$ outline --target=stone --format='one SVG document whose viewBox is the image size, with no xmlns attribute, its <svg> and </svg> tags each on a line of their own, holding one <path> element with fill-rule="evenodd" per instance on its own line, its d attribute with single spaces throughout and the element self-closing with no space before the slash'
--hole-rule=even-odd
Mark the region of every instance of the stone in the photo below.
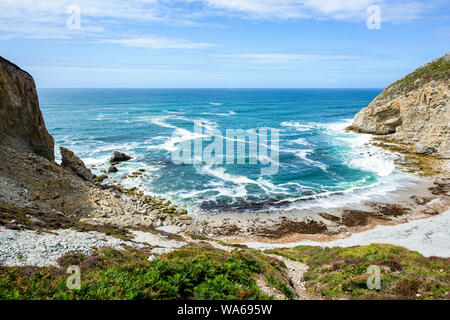
<svg viewBox="0 0 450 320">
<path fill-rule="evenodd" d="M 422 212 L 428 215 L 435 215 L 440 214 L 437 211 L 431 208 L 427 208 Z"/>
<path fill-rule="evenodd" d="M 127 161 L 131 159 L 131 156 L 128 155 L 124 153 L 118 151 L 114 151 L 112 157 L 111 155 L 110 163 L 112 164 L 116 164 L 122 162 Z"/>
<path fill-rule="evenodd" d="M 108 170 L 107 172 L 110 173 L 117 173 L 118 171 L 117 167 L 116 167 L 113 165 L 111 165 Z"/>
<path fill-rule="evenodd" d="M 62 155 L 62 160 L 61 167 L 68 169 L 81 178 L 87 181 L 92 181 L 95 176 L 85 165 L 83 161 L 78 157 L 74 153 L 68 149 L 60 146 L 61 157 Z"/>
<path fill-rule="evenodd" d="M 103 174 L 99 176 L 96 176 L 93 180 L 94 183 L 102 183 L 106 178 L 107 180 L 108 176 L 104 174 Z"/>
<path fill-rule="evenodd" d="M 154 222 L 153 225 L 155 228 L 161 227 L 162 225 L 162 224 L 161 220 L 158 220 Z"/>
</svg>

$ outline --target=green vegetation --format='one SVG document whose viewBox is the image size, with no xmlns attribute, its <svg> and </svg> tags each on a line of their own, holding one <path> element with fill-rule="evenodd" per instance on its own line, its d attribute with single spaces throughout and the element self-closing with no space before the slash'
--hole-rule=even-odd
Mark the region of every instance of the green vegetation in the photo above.
<svg viewBox="0 0 450 320">
<path fill-rule="evenodd" d="M 387 88 L 389 95 L 395 94 L 397 92 L 403 92 L 413 90 L 419 87 L 423 84 L 429 82 L 433 80 L 441 80 L 450 78 L 450 60 L 442 57 L 418 69 L 392 84 Z"/>
<path fill-rule="evenodd" d="M 282 279 L 280 279 L 274 276 L 274 274 L 267 274 L 266 279 L 268 284 L 282 293 L 288 298 L 293 300 L 295 296 L 290 286 Z"/>
<path fill-rule="evenodd" d="M 186 247 L 164 255 L 152 261 L 148 261 L 152 248 L 116 250 L 108 248 L 98 250 L 89 256 L 73 253 L 61 258 L 58 267 L 10 267 L 0 266 L 0 299 L 272 299 L 256 285 L 256 279 L 265 280 L 267 285 L 276 289 L 290 300 L 295 297 L 283 262 L 258 251 L 237 245 L 227 245 L 234 250 L 229 252 L 216 249 L 206 242 Z M 349 248 L 327 248 L 304 246 L 286 249 L 267 250 L 267 252 L 305 263 L 309 266 L 304 278 L 310 295 L 332 299 L 449 299 L 449 258 L 424 257 L 418 253 L 397 246 L 376 244 Z M 73 228 L 80 231 L 99 231 L 125 239 L 131 237 L 128 230 L 112 226 L 97 226 L 81 223 L 55 213 L 44 213 L 30 209 L 22 209 L 0 206 L 0 227 L 46 231 L 62 228 Z M 68 275 L 65 270 L 71 265 L 78 265 L 81 270 L 82 288 L 71 292 L 66 285 Z M 365 282 L 372 275 L 366 272 L 371 265 L 379 266 L 381 273 L 381 290 L 369 290 Z M 438 185 L 436 192 L 443 192 Z"/>
<path fill-rule="evenodd" d="M 322 296 L 329 299 L 449 299 L 449 279 L 449 258 L 431 257 L 427 258 L 418 253 L 396 246 L 384 244 L 373 244 L 373 245 L 344 248 L 327 248 L 306 246 L 284 249 L 268 250 L 269 253 L 282 255 L 290 259 L 308 264 L 309 268 L 305 275 L 306 286 L 311 294 Z M 381 290 L 369 290 L 366 283 L 371 274 L 367 273 L 367 268 L 372 265 L 379 266 L 381 271 Z"/>
<path fill-rule="evenodd" d="M 268 299 L 272 298 L 260 291 L 255 281 L 256 276 L 262 274 L 270 274 L 273 281 L 284 292 L 291 292 L 286 282 L 285 267 L 282 262 L 266 256 L 255 250 L 235 250 L 229 253 L 206 246 L 197 245 L 184 248 L 162 256 L 152 261 L 147 260 L 151 252 L 147 249 L 138 250 L 130 248 L 124 250 L 102 249 L 90 256 L 78 254 L 70 254 L 59 260 L 60 267 L 0 267 L 0 299 Z M 65 271 L 68 265 L 79 265 L 81 270 L 81 289 L 71 291 L 65 286 L 68 276 Z"/>
</svg>

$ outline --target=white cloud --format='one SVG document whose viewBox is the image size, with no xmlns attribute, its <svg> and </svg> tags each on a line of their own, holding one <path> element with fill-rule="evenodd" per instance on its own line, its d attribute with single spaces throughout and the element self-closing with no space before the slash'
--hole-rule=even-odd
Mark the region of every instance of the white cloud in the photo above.
<svg viewBox="0 0 450 320">
<path fill-rule="evenodd" d="M 371 5 L 379 5 L 381 9 L 382 22 L 400 23 L 416 19 L 437 6 L 441 0 L 433 0 L 425 2 L 417 0 L 175 0 L 95 0 L 0 0 L 0 38 L 20 37 L 37 38 L 69 38 L 74 36 L 103 38 L 126 37 L 120 31 L 145 25 L 149 23 L 162 23 L 170 25 L 185 25 L 206 24 L 218 16 L 224 16 L 245 19 L 260 19 L 279 20 L 302 19 L 330 19 L 348 21 L 364 21 L 367 17 L 366 8 Z M 66 25 L 68 5 L 77 4 L 81 10 L 81 21 L 82 29 L 79 31 L 67 30 Z"/>
<path fill-rule="evenodd" d="M 201 49 L 216 46 L 215 44 L 203 43 L 199 43 L 193 42 L 183 39 L 177 39 L 165 38 L 153 37 L 151 38 L 143 38 L 121 39 L 105 40 L 102 42 L 108 43 L 119 44 L 128 47 L 153 48 L 151 49 Z"/>
<path fill-rule="evenodd" d="M 371 5 L 378 5 L 381 9 L 383 18 L 385 22 L 403 22 L 413 20 L 417 18 L 424 12 L 435 6 L 432 1 L 425 2 L 416 0 L 198 0 L 204 2 L 212 8 L 218 9 L 243 15 L 248 18 L 257 19 L 296 19 L 300 18 L 313 19 L 329 19 L 351 21 L 361 21 L 367 18 L 366 9 Z"/>
<path fill-rule="evenodd" d="M 242 53 L 238 54 L 218 54 L 213 57 L 220 58 L 245 59 L 260 63 L 298 63 L 314 61 L 344 60 L 356 59 L 360 58 L 359 56 L 343 55 L 336 55 L 314 54 L 297 54 L 275 53 Z"/>
<path fill-rule="evenodd" d="M 193 72 L 190 70 L 162 68 L 135 67 L 134 68 L 120 67 L 107 67 L 85 66 L 24 66 L 27 70 L 36 71 L 50 71 L 48 70 L 60 72 L 75 71 L 102 72 L 121 73 L 139 72 L 140 73 L 161 72 L 168 73 L 178 73 Z"/>
</svg>

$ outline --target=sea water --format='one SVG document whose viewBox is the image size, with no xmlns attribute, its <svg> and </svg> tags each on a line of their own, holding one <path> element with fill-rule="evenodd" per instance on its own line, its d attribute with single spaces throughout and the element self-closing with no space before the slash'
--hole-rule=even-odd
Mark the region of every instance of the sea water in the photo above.
<svg viewBox="0 0 450 320">
<path fill-rule="evenodd" d="M 405 175 L 394 166 L 394 155 L 368 144 L 371 136 L 344 131 L 358 111 L 369 104 L 382 90 L 376 89 L 38 89 L 40 104 L 48 130 L 55 139 L 56 147 L 63 146 L 72 150 L 97 174 L 108 169 L 111 153 L 116 150 L 130 154 L 134 159 L 118 164 L 119 173 L 109 174 L 108 182 L 116 182 L 128 187 L 137 186 L 149 194 L 160 195 L 188 208 L 193 212 L 282 210 L 315 204 L 324 207 L 343 205 L 342 202 L 368 199 L 375 194 L 390 193 Z M 251 129 L 268 128 L 280 132 L 277 142 L 278 169 L 275 174 L 263 175 L 259 164 L 237 164 L 215 163 L 175 164 L 171 155 L 185 142 L 207 137 L 217 131 L 225 133 L 226 129 Z M 194 125 L 200 125 L 203 130 L 200 136 L 194 134 Z M 143 174 L 133 178 L 128 175 L 141 169 L 146 170 Z"/>
</svg>

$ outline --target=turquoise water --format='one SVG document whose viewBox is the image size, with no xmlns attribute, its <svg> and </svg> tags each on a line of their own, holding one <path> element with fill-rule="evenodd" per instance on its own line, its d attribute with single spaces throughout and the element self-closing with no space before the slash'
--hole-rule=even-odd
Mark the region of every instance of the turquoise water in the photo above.
<svg viewBox="0 0 450 320">
<path fill-rule="evenodd" d="M 127 186 L 138 186 L 152 194 L 160 194 L 192 209 L 200 210 L 264 210 L 302 204 L 321 195 L 325 202 L 328 196 L 339 195 L 347 191 L 369 189 L 393 178 L 396 173 L 391 159 L 385 153 L 365 145 L 369 136 L 346 133 L 343 129 L 360 109 L 366 106 L 382 90 L 368 89 L 285 89 L 182 89 L 39 89 L 40 105 L 49 131 L 54 136 L 56 145 L 68 147 L 83 159 L 97 174 L 108 167 L 107 161 L 114 150 L 126 152 L 134 157 L 132 161 L 120 164 L 118 173 L 110 175 L 112 181 L 119 182 Z M 226 129 L 255 129 L 263 127 L 279 130 L 279 171 L 273 175 L 261 175 L 261 164 L 215 164 L 205 163 L 193 165 L 173 164 L 170 152 L 180 147 L 179 138 L 172 136 L 174 132 L 183 134 L 192 140 L 195 123 L 203 126 L 203 137 L 211 135 L 214 129 L 224 133 Z M 145 175 L 137 179 L 125 178 L 128 174 L 142 168 L 146 170 Z"/>
</svg>

